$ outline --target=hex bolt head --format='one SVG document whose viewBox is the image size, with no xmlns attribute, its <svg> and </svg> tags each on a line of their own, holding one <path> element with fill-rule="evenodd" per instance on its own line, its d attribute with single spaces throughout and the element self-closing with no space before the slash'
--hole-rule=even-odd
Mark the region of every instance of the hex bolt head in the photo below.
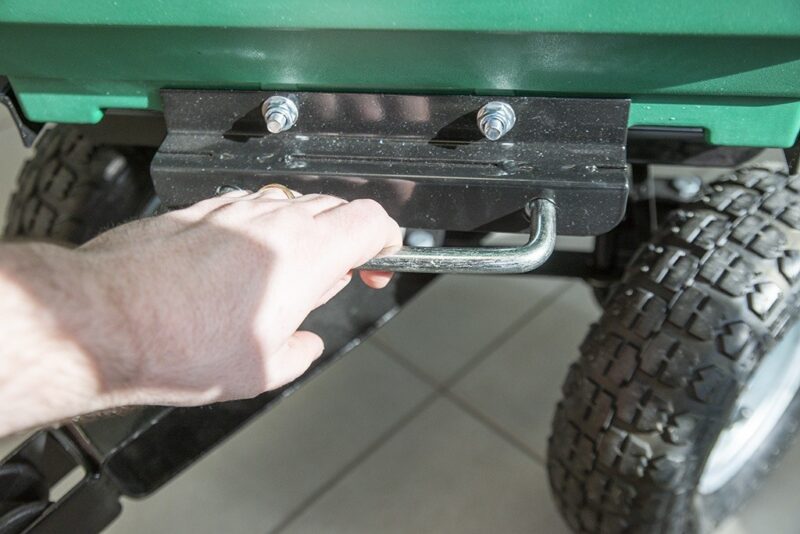
<svg viewBox="0 0 800 534">
<path fill-rule="evenodd" d="M 689 199 L 693 198 L 700 193 L 703 184 L 702 179 L 698 176 L 680 176 L 673 179 L 670 184 L 682 199 Z"/>
<path fill-rule="evenodd" d="M 435 244 L 435 238 L 433 234 L 426 230 L 414 229 L 406 231 L 405 240 L 405 244 L 414 247 L 433 247 Z"/>
<path fill-rule="evenodd" d="M 272 96 L 263 103 L 262 112 L 269 132 L 275 134 L 288 130 L 296 123 L 298 116 L 298 109 L 295 103 L 288 98 L 281 96 Z"/>
<path fill-rule="evenodd" d="M 247 191 L 238 186 L 226 185 L 221 185 L 216 188 L 215 195 L 218 196 L 225 195 L 225 194 L 238 191 L 242 191 L 247 192 Z"/>
<path fill-rule="evenodd" d="M 512 107 L 504 102 L 498 101 L 491 101 L 479 109 L 477 116 L 477 123 L 480 130 L 485 137 L 491 141 L 496 141 L 509 132 L 513 127 L 516 121 L 515 113 Z"/>
</svg>

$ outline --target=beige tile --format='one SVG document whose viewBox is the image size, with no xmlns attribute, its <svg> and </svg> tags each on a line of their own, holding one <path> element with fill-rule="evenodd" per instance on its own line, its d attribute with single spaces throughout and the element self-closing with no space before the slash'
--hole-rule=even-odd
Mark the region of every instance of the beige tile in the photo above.
<svg viewBox="0 0 800 534">
<path fill-rule="evenodd" d="M 17 131 L 5 107 L 0 106 L 0 233 L 5 226 L 5 215 L 8 202 L 16 184 L 16 177 L 22 165 L 23 161 L 31 155 L 31 151 L 24 148 Z"/>
<path fill-rule="evenodd" d="M 800 487 L 800 443 L 797 439 L 785 456 L 753 497 L 729 523 L 739 528 L 738 532 L 752 534 L 758 534 L 766 532 L 773 534 L 793 534 L 800 531 L 800 509 L 797 504 Z M 721 529 L 720 534 L 728 534 L 728 530 Z M 731 529 L 730 533 L 737 532 Z"/>
<path fill-rule="evenodd" d="M 592 322 L 598 318 L 600 313 L 588 286 L 580 282 L 574 283 L 551 305 L 454 386 L 454 393 L 509 432 L 529 445 L 539 455 L 544 456 L 553 410 L 560 397 L 560 389 L 569 365 L 578 357 L 578 347 Z"/>
<path fill-rule="evenodd" d="M 108 531 L 117 534 L 138 532 L 248 533 L 269 531 L 291 511 L 417 404 L 431 391 L 427 387 L 374 347 L 362 345 L 252 424 L 149 499 L 126 502 L 122 516 Z"/>
<path fill-rule="evenodd" d="M 387 325 L 377 334 L 377 338 L 437 380 L 444 381 L 449 377 L 524 313 L 544 303 L 548 297 L 564 288 L 564 279 L 523 276 L 442 276 L 408 305 Z"/>
<path fill-rule="evenodd" d="M 723 522 L 714 532 L 714 534 L 751 534 L 742 524 L 737 517 L 733 517 Z"/>
<path fill-rule="evenodd" d="M 530 532 L 556 534 L 569 532 L 558 516 L 550 498 L 544 470 L 533 461 L 460 410 L 447 399 L 439 399 L 385 445 L 287 527 L 289 533 L 403 533 L 407 532 L 466 533 L 525 533 Z"/>
<path fill-rule="evenodd" d="M 7 130 L 16 130 L 16 128 L 10 113 L 7 108 L 4 106 L 0 108 L 0 132 Z"/>
<path fill-rule="evenodd" d="M 9 454 L 21 444 L 28 436 L 28 434 L 20 434 L 16 435 L 8 436 L 0 438 L 0 460 Z"/>
</svg>

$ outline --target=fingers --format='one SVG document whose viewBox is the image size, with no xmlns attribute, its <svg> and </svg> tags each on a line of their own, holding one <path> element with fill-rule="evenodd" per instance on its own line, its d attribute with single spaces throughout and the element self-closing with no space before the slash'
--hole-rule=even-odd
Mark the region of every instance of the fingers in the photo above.
<svg viewBox="0 0 800 534">
<path fill-rule="evenodd" d="M 370 287 L 377 289 L 385 288 L 391 280 L 393 275 L 391 272 L 373 271 L 361 270 L 363 271 L 359 271 L 359 275 L 363 282 Z"/>
<path fill-rule="evenodd" d="M 292 190 L 288 190 L 284 191 L 283 189 L 276 187 L 265 187 L 251 194 L 250 196 L 255 199 L 261 199 L 280 200 L 284 201 L 293 200 L 288 196 L 287 192 L 291 192 L 294 196 L 293 198 L 301 197 L 300 193 Z"/>
<path fill-rule="evenodd" d="M 263 213 L 268 213 L 276 209 L 292 206 L 296 206 L 305 210 L 314 216 L 347 203 L 348 202 L 340 198 L 328 195 L 316 194 L 303 195 L 293 190 L 294 198 L 288 198 L 286 192 L 276 187 L 268 187 L 255 192 L 243 190 L 230 191 L 216 197 L 200 201 L 186 209 L 174 211 L 169 215 L 173 218 L 187 222 L 195 222 L 219 210 L 240 202 L 253 202 L 257 206 L 256 211 Z"/>
<path fill-rule="evenodd" d="M 309 209 L 312 214 L 316 216 L 331 209 L 347 204 L 345 200 L 334 196 L 318 194 L 310 194 L 308 195 L 303 195 L 295 200 L 295 204 L 301 204 Z"/>
<path fill-rule="evenodd" d="M 339 267 L 348 270 L 359 266 L 383 251 L 394 250 L 402 245 L 402 234 L 398 225 L 376 201 L 365 199 L 353 201 L 322 213 L 316 218 L 319 222 L 328 226 L 326 232 L 330 237 L 325 244 L 336 249 L 328 253 L 339 262 Z"/>
<path fill-rule="evenodd" d="M 314 333 L 306 331 L 296 331 L 276 354 L 267 360 L 266 376 L 267 390 L 278 388 L 300 377 L 323 352 L 324 346 L 322 339 Z"/>
<path fill-rule="evenodd" d="M 297 208 L 314 217 L 323 227 L 327 257 L 334 258 L 333 273 L 338 277 L 383 252 L 389 252 L 402 246 L 402 235 L 398 226 L 378 203 L 365 199 L 348 202 L 340 198 L 319 194 L 300 195 L 293 199 L 286 198 L 286 193 L 279 188 L 269 187 L 253 193 L 245 191 L 232 191 L 215 198 L 202 201 L 188 209 L 173 213 L 175 217 L 195 221 L 218 210 L 225 220 L 238 221 L 242 216 L 249 218 L 261 213 L 269 213 L 281 208 Z M 391 273 L 370 271 L 362 271 L 360 276 L 364 283 L 373 288 L 384 288 L 392 277 Z M 349 276 L 340 280 L 320 297 L 320 304 L 326 302 L 345 287 L 349 281 Z M 227 207 L 240 202 L 252 203 L 245 212 L 227 213 Z"/>
<path fill-rule="evenodd" d="M 290 205 L 305 209 L 314 216 L 347 203 L 344 199 L 328 195 L 318 194 L 311 194 L 303 195 L 293 191 L 295 198 L 289 200 L 281 189 L 274 188 L 270 188 L 262 190 L 255 194 L 254 199 L 260 199 L 279 200 L 283 206 Z"/>
</svg>

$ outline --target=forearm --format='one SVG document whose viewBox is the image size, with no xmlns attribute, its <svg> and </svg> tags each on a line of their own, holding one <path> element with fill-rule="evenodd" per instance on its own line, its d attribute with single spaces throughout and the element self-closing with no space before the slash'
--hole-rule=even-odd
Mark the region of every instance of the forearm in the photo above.
<svg viewBox="0 0 800 534">
<path fill-rule="evenodd" d="M 0 244 L 0 435 L 85 413 L 132 404 L 196 405 L 254 396 L 296 380 L 324 350 L 323 340 L 314 333 L 298 330 L 307 315 L 347 285 L 351 270 L 385 250 L 400 246 L 402 235 L 398 226 L 376 202 L 364 200 L 350 202 L 319 194 L 288 200 L 283 192 L 268 189 L 254 193 L 236 192 L 200 202 L 188 208 L 123 225 L 72 251 L 45 244 Z M 389 283 L 387 273 L 360 273 L 365 284 L 378 288 Z"/>
<path fill-rule="evenodd" d="M 0 435 L 109 407 L 113 404 L 114 388 L 109 387 L 109 369 L 106 361 L 100 357 L 99 337 L 110 335 L 101 325 L 115 319 L 99 312 L 107 308 L 102 302 L 102 284 L 89 283 L 90 275 L 83 266 L 80 253 L 45 244 L 0 245 L 0 372 Z M 94 339 L 93 330 L 97 331 L 99 339 Z"/>
</svg>

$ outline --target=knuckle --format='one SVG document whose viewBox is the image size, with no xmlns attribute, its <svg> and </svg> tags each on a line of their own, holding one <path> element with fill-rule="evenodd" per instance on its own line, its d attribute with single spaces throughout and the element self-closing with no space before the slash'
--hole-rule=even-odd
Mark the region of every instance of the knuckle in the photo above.
<svg viewBox="0 0 800 534">
<path fill-rule="evenodd" d="M 312 215 L 308 213 L 308 211 L 295 204 L 288 204 L 277 208 L 271 213 L 282 223 L 292 225 L 305 225 L 313 223 L 314 219 Z"/>
<path fill-rule="evenodd" d="M 201 215 L 219 207 L 225 204 L 224 200 L 217 198 L 209 198 L 198 202 L 181 210 L 175 210 L 178 211 L 182 211 L 188 214 L 195 215 Z"/>
<path fill-rule="evenodd" d="M 366 216 L 373 217 L 386 217 L 388 216 L 384 208 L 376 201 L 372 199 L 359 199 L 351 202 L 351 205 Z"/>
<path fill-rule="evenodd" d="M 392 232 L 397 236 L 401 238 L 402 238 L 402 230 L 398 222 L 393 219 L 391 220 L 391 224 Z"/>
<path fill-rule="evenodd" d="M 337 201 L 339 202 L 346 203 L 345 199 L 342 198 L 334 195 L 322 194 L 317 195 L 320 199 Z"/>
<path fill-rule="evenodd" d="M 279 243 L 290 244 L 296 244 L 298 237 L 302 236 L 309 238 L 315 234 L 317 223 L 313 216 L 305 209 L 301 209 L 296 206 L 287 206 L 278 208 L 271 212 L 264 215 L 262 219 L 264 224 L 259 226 L 263 229 L 267 230 L 272 240 Z"/>
<path fill-rule="evenodd" d="M 230 219 L 235 220 L 247 215 L 252 212 L 252 203 L 245 201 L 238 201 L 240 202 L 235 202 L 223 204 L 215 208 L 208 213 L 209 218 L 226 220 Z"/>
</svg>

